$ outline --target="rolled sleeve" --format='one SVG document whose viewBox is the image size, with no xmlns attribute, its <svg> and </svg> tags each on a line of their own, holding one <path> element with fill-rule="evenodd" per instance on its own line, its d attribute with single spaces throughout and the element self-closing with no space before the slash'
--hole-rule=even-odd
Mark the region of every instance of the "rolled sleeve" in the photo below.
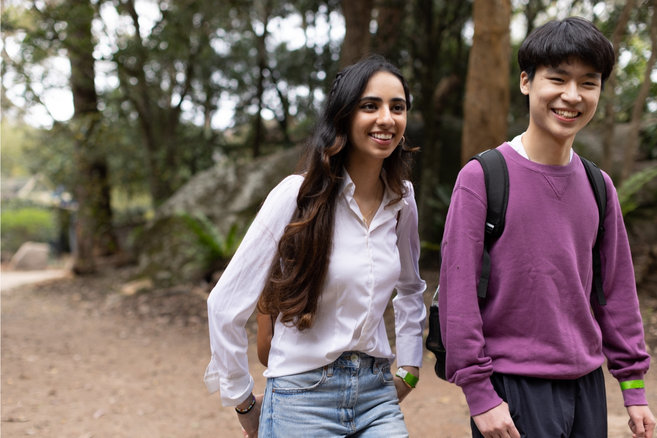
<svg viewBox="0 0 657 438">
<path fill-rule="evenodd" d="M 297 175 L 285 179 L 271 192 L 251 225 L 238 249 L 208 297 L 208 323 L 211 352 L 211 359 L 204 376 L 204 381 L 209 393 L 220 391 L 222 404 L 226 406 L 234 406 L 242 402 L 253 389 L 254 381 L 249 373 L 248 360 L 248 337 L 245 327 L 248 319 L 253 313 L 266 281 L 272 261 L 276 254 L 278 241 L 296 206 L 296 197 L 302 177 Z"/>
<path fill-rule="evenodd" d="M 419 266 L 420 245 L 418 231 L 418 214 L 412 185 L 407 183 L 408 194 L 404 199 L 406 204 L 401 210 L 398 221 L 398 245 L 401 268 L 400 277 L 396 285 L 397 294 L 393 300 L 395 319 L 397 365 L 403 365 L 421 367 L 423 354 L 423 341 L 422 337 L 426 319 L 426 307 L 424 303 L 423 294 L 426 289 L 426 282 L 420 277 Z"/>
</svg>

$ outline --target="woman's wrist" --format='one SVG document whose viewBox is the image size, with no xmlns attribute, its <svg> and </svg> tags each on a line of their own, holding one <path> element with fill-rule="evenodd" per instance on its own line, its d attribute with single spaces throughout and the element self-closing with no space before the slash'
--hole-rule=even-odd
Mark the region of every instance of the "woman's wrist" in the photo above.
<svg viewBox="0 0 657 438">
<path fill-rule="evenodd" d="M 256 399 L 252 392 L 248 398 L 244 401 L 235 407 L 235 411 L 239 414 L 244 415 L 242 414 L 246 414 L 252 410 L 256 403 Z"/>
<path fill-rule="evenodd" d="M 403 381 L 406 386 L 412 389 L 416 387 L 417 383 L 419 380 L 419 368 L 410 366 L 399 366 L 395 375 L 395 376 L 399 378 Z"/>
</svg>

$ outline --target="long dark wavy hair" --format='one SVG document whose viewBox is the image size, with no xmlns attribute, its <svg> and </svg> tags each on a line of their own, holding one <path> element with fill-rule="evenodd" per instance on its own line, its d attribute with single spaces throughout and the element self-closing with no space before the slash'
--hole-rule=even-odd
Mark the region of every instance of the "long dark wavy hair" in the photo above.
<svg viewBox="0 0 657 438">
<path fill-rule="evenodd" d="M 297 198 L 297 208 L 278 243 L 278 253 L 272 263 L 269 276 L 258 304 L 258 310 L 262 313 L 281 316 L 281 321 L 302 330 L 311 327 L 314 321 L 319 298 L 328 268 L 333 233 L 336 200 L 339 193 L 348 151 L 351 146 L 348 136 L 353 114 L 370 78 L 377 72 L 384 71 L 394 74 L 402 83 L 408 110 L 412 104 L 408 84 L 398 69 L 381 56 L 373 55 L 353 64 L 337 74 L 313 134 L 307 143 L 304 155 L 299 165 L 304 177 Z M 397 196 L 392 203 L 400 200 L 406 193 L 403 181 L 410 178 L 411 164 L 411 155 L 416 149 L 407 146 L 404 138 L 383 164 L 388 185 Z"/>
</svg>

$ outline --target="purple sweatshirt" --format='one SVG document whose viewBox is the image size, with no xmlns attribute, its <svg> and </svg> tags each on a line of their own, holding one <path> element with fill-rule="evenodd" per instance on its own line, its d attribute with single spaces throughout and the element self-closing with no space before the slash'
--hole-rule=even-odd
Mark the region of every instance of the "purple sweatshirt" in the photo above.
<svg viewBox="0 0 657 438">
<path fill-rule="evenodd" d="M 504 232 L 491 248 L 491 272 L 487 298 L 480 304 L 475 291 L 480 272 L 487 202 L 482 169 L 477 161 L 471 161 L 461 170 L 454 188 L 443 238 L 439 304 L 441 311 L 441 327 L 447 351 L 447 378 L 462 388 L 473 417 L 502 403 L 488 378 L 494 372 L 552 379 L 575 379 L 590 373 L 602 365 L 606 356 L 611 374 L 620 381 L 642 379 L 649 366 L 650 358 L 646 351 L 629 245 L 615 188 L 608 175 L 604 174 L 607 190 L 607 205 L 604 223 L 605 235 L 602 243 L 603 287 L 608 303 L 604 306 L 598 305 L 596 299 L 591 300 L 592 270 L 592 251 L 598 227 L 598 211 L 592 189 L 579 156 L 575 154 L 569 164 L 564 166 L 541 165 L 525 159 L 505 143 L 498 148 L 505 157 L 509 172 L 509 198 Z M 644 389 L 628 389 L 622 392 L 626 406 L 647 404 Z"/>
</svg>

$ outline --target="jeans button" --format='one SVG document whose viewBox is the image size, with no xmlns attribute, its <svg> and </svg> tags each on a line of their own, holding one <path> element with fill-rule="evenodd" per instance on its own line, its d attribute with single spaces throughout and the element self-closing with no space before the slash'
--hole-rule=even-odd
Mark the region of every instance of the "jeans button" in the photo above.
<svg viewBox="0 0 657 438">
<path fill-rule="evenodd" d="M 357 362 L 359 359 L 359 355 L 355 353 L 354 352 L 351 356 L 351 361 L 353 362 Z"/>
</svg>

